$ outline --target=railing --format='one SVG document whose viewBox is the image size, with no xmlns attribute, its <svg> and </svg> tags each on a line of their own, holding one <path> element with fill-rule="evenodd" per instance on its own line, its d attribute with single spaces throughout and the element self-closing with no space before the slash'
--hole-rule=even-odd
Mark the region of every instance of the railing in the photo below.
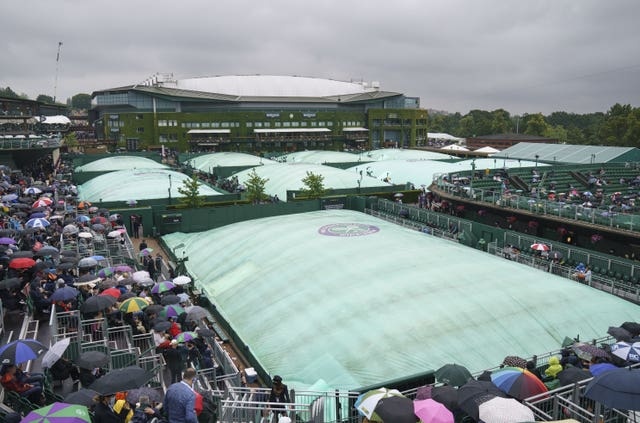
<svg viewBox="0 0 640 423">
<path fill-rule="evenodd" d="M 107 336 L 108 344 L 111 349 L 115 350 L 134 351 L 132 330 L 131 326 L 125 325 L 126 326 L 110 327 L 107 330 Z"/>
<path fill-rule="evenodd" d="M 555 201 L 533 198 L 529 196 L 497 191 L 487 190 L 451 184 L 438 179 L 437 188 L 451 195 L 465 199 L 487 203 L 497 206 L 530 212 L 540 216 L 556 217 L 584 222 L 592 224 L 605 226 L 617 229 L 633 231 L 640 231 L 640 215 L 611 212 L 607 209 L 600 209 L 587 207 Z"/>
<path fill-rule="evenodd" d="M 408 228 L 419 231 L 423 233 L 446 239 L 450 241 L 458 242 L 457 237 L 452 233 L 415 222 L 404 218 L 381 212 L 370 209 L 365 209 L 365 213 L 369 214 L 373 216 L 399 225 Z"/>
<path fill-rule="evenodd" d="M 222 373 L 229 382 L 230 386 L 235 387 L 240 387 L 242 383 L 240 370 L 237 367 L 229 355 L 216 341 L 214 337 L 205 337 L 205 339 L 212 349 L 213 353 L 213 360 L 221 367 Z"/>
<path fill-rule="evenodd" d="M 440 228 L 453 229 L 458 233 L 466 232 L 471 233 L 472 227 L 472 223 L 458 218 L 440 213 L 427 210 L 411 205 L 402 204 L 379 198 L 375 204 L 375 208 L 381 212 L 397 214 L 405 213 L 406 217 L 417 222 L 434 225 Z"/>
<path fill-rule="evenodd" d="M 0 139 L 0 149 L 24 149 L 47 148 L 54 148 L 59 147 L 63 144 L 60 139 Z"/>
</svg>

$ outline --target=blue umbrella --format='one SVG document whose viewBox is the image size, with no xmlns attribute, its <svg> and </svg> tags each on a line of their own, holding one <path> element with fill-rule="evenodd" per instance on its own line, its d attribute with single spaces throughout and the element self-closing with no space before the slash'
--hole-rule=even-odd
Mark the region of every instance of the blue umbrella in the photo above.
<svg viewBox="0 0 640 423">
<path fill-rule="evenodd" d="M 77 221 L 82 223 L 90 221 L 90 217 L 85 215 L 79 215 L 76 219 Z"/>
<path fill-rule="evenodd" d="M 595 377 L 588 385 L 585 391 L 585 396 L 598 402 L 610 408 L 639 411 L 640 409 L 640 370 L 628 368 L 619 368 L 601 374 Z"/>
<path fill-rule="evenodd" d="M 8 344 L 0 348 L 0 364 L 19 364 L 37 358 L 47 350 L 45 346 L 35 339 L 19 339 Z"/>
<path fill-rule="evenodd" d="M 2 201 L 7 202 L 15 201 L 18 197 L 18 195 L 16 194 L 9 194 L 2 196 Z"/>
<path fill-rule="evenodd" d="M 95 259 L 93 260 L 100 261 L 105 260 L 105 257 L 103 256 L 98 255 L 94 255 L 94 256 L 89 257 L 93 259 Z"/>
<path fill-rule="evenodd" d="M 58 301 L 67 301 L 75 299 L 79 293 L 79 291 L 72 287 L 67 286 L 56 289 L 50 297 L 51 302 Z"/>
<path fill-rule="evenodd" d="M 603 373 L 618 369 L 618 367 L 610 363 L 600 363 L 598 364 L 593 364 L 589 366 L 589 371 L 590 371 L 592 375 L 597 376 Z M 640 396 L 639 399 L 640 401 Z"/>
<path fill-rule="evenodd" d="M 37 218 L 43 218 L 47 216 L 43 213 L 41 212 L 37 212 L 30 215 L 31 220 L 32 219 Z"/>
<path fill-rule="evenodd" d="M 50 225 L 50 224 L 46 219 L 40 218 L 35 218 L 27 221 L 25 225 L 28 228 L 44 228 Z"/>
</svg>

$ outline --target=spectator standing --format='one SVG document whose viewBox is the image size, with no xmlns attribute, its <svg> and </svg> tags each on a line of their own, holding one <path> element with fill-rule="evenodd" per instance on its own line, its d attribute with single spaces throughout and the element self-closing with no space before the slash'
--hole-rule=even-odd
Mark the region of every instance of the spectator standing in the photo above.
<svg viewBox="0 0 640 423">
<path fill-rule="evenodd" d="M 195 411 L 195 407 L 196 395 L 192 386 L 197 372 L 192 368 L 187 368 L 183 375 L 182 381 L 172 384 L 168 389 L 165 395 L 164 404 L 168 420 L 172 423 L 198 423 L 197 417 Z"/>
</svg>

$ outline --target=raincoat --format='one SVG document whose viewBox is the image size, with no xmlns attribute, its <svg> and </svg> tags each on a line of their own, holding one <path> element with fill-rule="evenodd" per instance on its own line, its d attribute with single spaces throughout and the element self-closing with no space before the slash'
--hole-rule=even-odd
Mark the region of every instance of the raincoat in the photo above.
<svg viewBox="0 0 640 423">
<path fill-rule="evenodd" d="M 563 370 L 562 364 L 561 366 L 558 358 L 554 356 L 549 359 L 549 367 L 545 370 L 545 374 L 550 377 L 555 378 L 558 373 Z"/>
</svg>

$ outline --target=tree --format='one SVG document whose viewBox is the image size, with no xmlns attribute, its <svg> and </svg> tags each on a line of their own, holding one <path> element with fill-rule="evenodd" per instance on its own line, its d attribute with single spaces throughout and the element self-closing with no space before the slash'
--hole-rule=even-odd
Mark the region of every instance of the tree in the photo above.
<svg viewBox="0 0 640 423">
<path fill-rule="evenodd" d="M 0 97 L 13 98 L 19 98 L 19 95 L 15 92 L 9 87 L 5 87 L 7 88 L 0 88 Z"/>
<path fill-rule="evenodd" d="M 68 132 L 64 137 L 63 139 L 64 143 L 67 147 L 70 150 L 78 147 L 79 145 L 75 132 Z"/>
<path fill-rule="evenodd" d="M 191 178 L 184 180 L 182 186 L 178 188 L 178 192 L 184 196 L 178 200 L 185 205 L 190 208 L 195 208 L 200 207 L 204 205 L 204 196 L 199 195 L 199 189 L 202 184 L 198 179 L 196 174 L 194 173 Z"/>
<path fill-rule="evenodd" d="M 75 109 L 85 109 L 87 110 L 91 108 L 91 95 L 84 93 L 78 93 L 71 98 L 71 107 Z"/>
<path fill-rule="evenodd" d="M 310 171 L 306 172 L 306 177 L 302 179 L 302 183 L 306 186 L 300 190 L 302 194 L 307 196 L 309 198 L 320 198 L 326 194 L 326 190 L 324 186 L 324 176 L 321 174 L 315 174 Z"/>
<path fill-rule="evenodd" d="M 53 97 L 48 95 L 41 94 L 37 96 L 36 101 L 45 103 L 49 104 L 53 104 L 54 102 Z"/>
<path fill-rule="evenodd" d="M 527 121 L 526 125 L 525 134 L 531 135 L 544 136 L 546 131 L 549 129 L 549 126 L 545 120 L 544 116 L 540 113 L 538 113 L 533 115 L 529 115 Z"/>
<path fill-rule="evenodd" d="M 265 192 L 265 187 L 269 179 L 259 177 L 254 167 L 249 175 L 249 179 L 245 182 L 246 192 L 246 198 L 254 204 L 257 204 L 264 200 L 269 199 Z"/>
<path fill-rule="evenodd" d="M 502 134 L 511 132 L 512 124 L 509 112 L 503 109 L 498 109 L 491 112 L 492 117 L 491 126 L 491 133 L 496 134 Z"/>
</svg>

